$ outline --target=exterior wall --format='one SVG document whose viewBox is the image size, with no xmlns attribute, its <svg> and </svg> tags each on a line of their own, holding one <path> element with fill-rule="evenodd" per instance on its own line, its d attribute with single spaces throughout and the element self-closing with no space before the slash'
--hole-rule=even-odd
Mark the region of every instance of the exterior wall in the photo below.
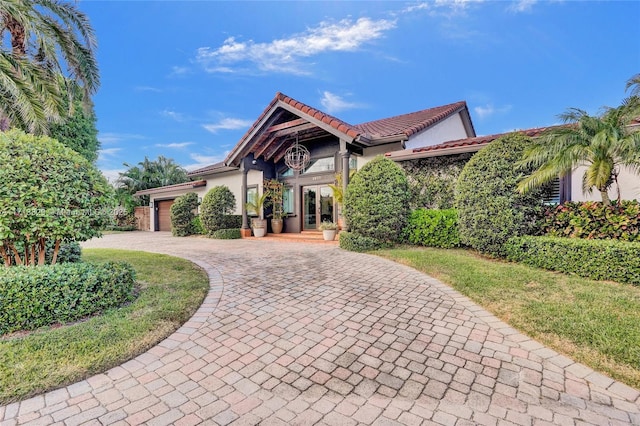
<svg viewBox="0 0 640 426">
<path fill-rule="evenodd" d="M 622 199 L 633 200 L 633 199 L 640 200 L 640 175 L 634 173 L 627 168 L 622 168 L 618 179 Z M 599 192 L 595 190 L 590 194 L 588 193 L 584 194 L 582 188 L 582 181 L 586 167 L 578 167 L 572 174 L 571 201 L 601 201 L 601 197 Z M 609 197 L 613 200 L 617 199 L 617 189 L 614 184 L 609 191 Z"/>
<path fill-rule="evenodd" d="M 403 150 L 401 142 L 396 143 L 384 145 L 365 149 L 362 156 L 357 156 L 357 169 L 359 170 L 367 163 L 372 160 L 377 156 L 382 155 L 383 157 L 385 153 L 399 150 Z"/>
<path fill-rule="evenodd" d="M 138 230 L 148 231 L 153 228 L 150 227 L 151 213 L 151 209 L 147 206 L 140 206 L 135 208 L 134 213 L 136 220 L 136 226 Z"/>
<path fill-rule="evenodd" d="M 409 149 L 439 144 L 444 142 L 467 138 L 473 135 L 467 135 L 460 113 L 451 116 L 434 126 L 427 129 L 416 135 L 413 135 L 405 144 L 406 148 Z"/>
</svg>

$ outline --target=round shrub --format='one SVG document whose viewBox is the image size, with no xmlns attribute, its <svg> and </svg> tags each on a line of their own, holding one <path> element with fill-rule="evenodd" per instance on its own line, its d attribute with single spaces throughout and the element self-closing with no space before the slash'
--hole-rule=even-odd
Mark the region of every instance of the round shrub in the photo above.
<svg viewBox="0 0 640 426">
<path fill-rule="evenodd" d="M 198 197 L 196 193 L 191 192 L 176 198 L 170 209 L 172 235 L 180 237 L 192 235 L 196 232 L 193 221 L 196 216 L 195 211 L 199 203 Z"/>
<path fill-rule="evenodd" d="M 352 180 L 347 188 L 344 201 L 344 214 L 350 233 L 371 238 L 385 244 L 393 243 L 399 241 L 401 233 L 406 225 L 409 212 L 409 187 L 405 173 L 398 165 L 391 160 L 383 157 L 376 157 L 353 176 Z"/>
<path fill-rule="evenodd" d="M 459 233 L 462 242 L 482 252 L 497 256 L 505 256 L 503 244 L 511 237 L 538 233 L 543 213 L 543 188 L 524 194 L 517 193 L 516 187 L 519 181 L 531 171 L 517 168 L 516 163 L 522 159 L 525 148 L 531 143 L 530 139 L 520 134 L 514 133 L 496 140 L 478 152 L 467 164 L 460 175 L 456 188 L 455 201 L 458 212 Z"/>
<path fill-rule="evenodd" d="M 378 240 L 367 236 L 363 236 L 355 233 L 343 231 L 339 233 L 339 244 L 340 248 L 350 251 L 359 252 L 363 252 L 376 250 L 388 247 Z"/>
<path fill-rule="evenodd" d="M 0 268 L 0 334 L 21 330 L 30 330 L 53 324 L 74 321 L 101 312 L 107 309 L 120 306 L 134 298 L 135 272 L 129 264 L 122 262 L 108 262 L 100 265 L 85 263 L 70 263 L 33 267 L 19 266 L 8 268 Z"/>
<path fill-rule="evenodd" d="M 215 231 L 211 234 L 211 238 L 218 239 L 240 239 L 241 237 L 241 232 L 239 228 L 233 228 L 231 229 L 220 229 L 216 231 Z"/>
<path fill-rule="evenodd" d="M 206 233 L 211 234 L 217 230 L 226 228 L 226 217 L 235 211 L 235 197 L 228 187 L 224 186 L 216 186 L 207 192 L 202 202 L 200 216 L 201 223 Z"/>
</svg>

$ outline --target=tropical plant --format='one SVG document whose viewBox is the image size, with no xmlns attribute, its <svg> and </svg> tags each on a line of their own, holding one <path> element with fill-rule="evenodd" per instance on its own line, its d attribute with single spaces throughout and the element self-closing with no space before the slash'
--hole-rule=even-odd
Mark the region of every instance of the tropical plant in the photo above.
<svg viewBox="0 0 640 426">
<path fill-rule="evenodd" d="M 217 186 L 210 189 L 204 196 L 201 206 L 200 219 L 205 232 L 210 235 L 216 231 L 227 228 L 228 218 L 233 212 L 236 204 L 235 197 L 228 187 L 224 186 Z"/>
<path fill-rule="evenodd" d="M 256 194 L 250 199 L 246 202 L 245 207 L 248 213 L 262 218 L 263 210 L 268 198 L 269 194 L 266 190 L 261 194 Z"/>
<path fill-rule="evenodd" d="M 522 157 L 525 150 L 532 142 L 530 138 L 518 133 L 512 133 L 490 143 L 471 158 L 462 171 L 457 182 L 455 202 L 458 213 L 458 228 L 461 242 L 479 251 L 498 256 L 504 256 L 503 244 L 512 236 L 528 235 L 539 232 L 540 224 L 543 214 L 543 201 L 544 188 L 533 190 L 521 195 L 516 189 L 517 184 L 528 171 L 520 169 L 516 164 Z"/>
<path fill-rule="evenodd" d="M 128 168 L 125 172 L 120 173 L 117 181 L 117 185 L 125 189 L 129 194 L 133 194 L 138 191 L 187 182 L 189 181 L 186 170 L 177 164 L 173 159 L 160 156 L 155 160 L 150 160 L 145 156 L 144 160 L 135 166 L 125 163 L 124 166 Z M 140 201 L 139 205 L 148 205 L 149 201 L 149 195 L 140 196 Z"/>
<path fill-rule="evenodd" d="M 626 167 L 636 173 L 640 173 L 640 133 L 627 127 L 640 111 L 640 98 L 638 98 L 640 75 L 635 75 L 627 84 L 627 88 L 632 88 L 632 97 L 626 98 L 618 108 L 608 108 L 600 115 L 592 116 L 579 108 L 571 108 L 558 117 L 567 125 L 553 127 L 543 134 L 525 153 L 524 158 L 518 163 L 524 167 L 532 167 L 536 170 L 518 184 L 518 191 L 524 193 L 548 183 L 560 176 L 569 174 L 577 167 L 583 165 L 587 167 L 582 180 L 583 192 L 590 193 L 595 189 L 600 192 L 602 202 L 606 205 L 610 205 L 609 189 L 616 184 L 618 202 L 621 198 L 618 180 L 621 167 Z"/>
<path fill-rule="evenodd" d="M 318 229 L 323 231 L 326 230 L 337 230 L 338 228 L 338 224 L 334 222 L 328 221 L 322 221 L 322 222 L 318 227 Z"/>
<path fill-rule="evenodd" d="M 0 253 L 7 267 L 13 263 L 20 265 L 41 265 L 45 263 L 46 245 L 50 240 L 54 246 L 51 264 L 55 262 L 62 241 L 83 241 L 100 235 L 100 231 L 111 221 L 110 210 L 112 204 L 111 187 L 95 167 L 77 153 L 51 138 L 26 134 L 18 129 L 0 133 Z"/>
<path fill-rule="evenodd" d="M 100 148 L 100 143 L 97 137 L 98 131 L 96 127 L 96 117 L 92 105 L 87 106 L 83 106 L 81 100 L 78 99 L 73 101 L 73 107 L 71 112 L 58 123 L 51 123 L 49 135 L 63 144 L 77 152 L 89 161 L 93 163 L 98 159 L 98 152 Z"/>
<path fill-rule="evenodd" d="M 74 3 L 57 0 L 5 0 L 0 2 L 0 34 L 9 41 L 8 48 L 0 43 L 0 113 L 5 125 L 15 126 L 32 133 L 43 134 L 48 133 L 48 124 L 67 116 L 69 103 L 65 102 L 74 93 L 73 86 L 79 84 L 84 94 L 83 99 L 88 102 L 99 86 L 99 76 L 95 53 L 96 41 L 94 32 L 86 15 L 79 10 Z"/>
<path fill-rule="evenodd" d="M 266 204 L 272 207 L 272 211 L 270 215 L 273 219 L 282 219 L 286 214 L 284 211 L 283 200 L 284 188 L 284 184 L 276 179 L 272 179 L 264 181 L 264 190 L 267 195 L 268 200 Z"/>
<path fill-rule="evenodd" d="M 344 199 L 344 215 L 352 234 L 373 238 L 383 244 L 393 243 L 399 241 L 401 233 L 406 225 L 409 212 L 409 189 L 407 180 L 404 170 L 391 160 L 385 157 L 379 156 L 363 166 L 353 177 L 347 189 Z"/>
</svg>

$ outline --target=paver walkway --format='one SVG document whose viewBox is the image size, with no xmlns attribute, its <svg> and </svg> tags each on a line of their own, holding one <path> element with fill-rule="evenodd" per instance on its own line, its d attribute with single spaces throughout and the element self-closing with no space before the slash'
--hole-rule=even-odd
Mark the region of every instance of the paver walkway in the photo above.
<svg viewBox="0 0 640 426">
<path fill-rule="evenodd" d="M 334 246 L 253 240 L 220 241 L 189 238 L 175 239 L 166 234 L 133 233 L 113 235 L 85 244 L 89 247 L 117 247 L 166 253 L 189 258 L 207 270 L 212 286 L 205 303 L 188 323 L 154 349 L 112 370 L 67 387 L 0 408 L 1 425 L 24 424 L 147 424 L 151 425 L 240 424 L 280 425 L 291 424 L 355 425 L 360 424 L 527 425 L 640 424 L 640 392 L 597 373 L 525 337 L 440 282 L 414 270 L 374 256 L 345 252 Z"/>
</svg>

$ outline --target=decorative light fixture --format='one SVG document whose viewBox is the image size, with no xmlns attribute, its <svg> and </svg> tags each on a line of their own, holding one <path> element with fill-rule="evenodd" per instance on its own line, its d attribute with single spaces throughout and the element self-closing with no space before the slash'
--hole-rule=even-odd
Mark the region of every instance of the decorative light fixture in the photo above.
<svg viewBox="0 0 640 426">
<path fill-rule="evenodd" d="M 299 144 L 298 133 L 296 132 L 295 144 L 287 149 L 284 156 L 284 161 L 286 165 L 290 168 L 295 171 L 299 171 L 305 168 L 309 165 L 310 159 L 310 154 L 307 148 Z"/>
</svg>

